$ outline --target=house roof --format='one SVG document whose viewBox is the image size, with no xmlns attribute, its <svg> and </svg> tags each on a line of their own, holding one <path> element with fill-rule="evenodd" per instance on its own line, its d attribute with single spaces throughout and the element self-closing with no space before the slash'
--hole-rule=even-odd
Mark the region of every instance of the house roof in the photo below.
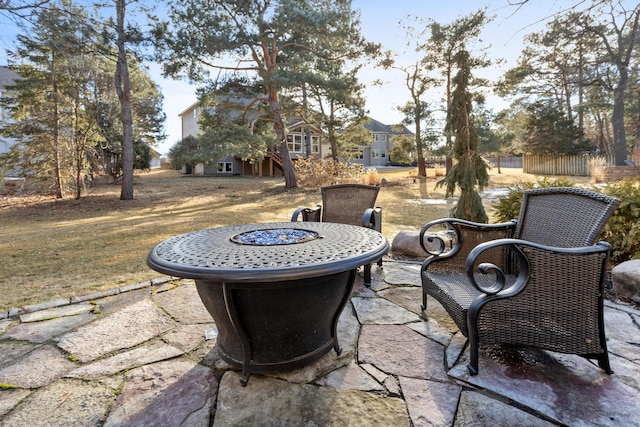
<svg viewBox="0 0 640 427">
<path fill-rule="evenodd" d="M 387 125 L 380 122 L 374 119 L 369 118 L 369 122 L 364 125 L 365 129 L 375 133 L 384 133 L 389 134 L 396 135 L 405 134 L 410 135 L 413 133 L 405 126 L 400 124 L 396 126 L 401 126 L 401 131 L 394 130 L 395 125 Z"/>
<path fill-rule="evenodd" d="M 9 85 L 13 85 L 15 80 L 19 78 L 19 75 L 5 66 L 0 66 L 0 87 L 4 88 L 5 86 Z"/>
</svg>

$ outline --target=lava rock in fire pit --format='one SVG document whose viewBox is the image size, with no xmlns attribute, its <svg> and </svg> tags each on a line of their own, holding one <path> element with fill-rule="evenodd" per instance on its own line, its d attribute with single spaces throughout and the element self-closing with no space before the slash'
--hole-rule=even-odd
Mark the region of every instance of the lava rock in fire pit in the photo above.
<svg viewBox="0 0 640 427">
<path fill-rule="evenodd" d="M 238 234 L 231 237 L 232 241 L 239 244 L 263 246 L 293 244 L 306 242 L 318 238 L 318 233 L 307 230 L 283 228 L 277 229 L 270 229 L 250 231 Z"/>
</svg>

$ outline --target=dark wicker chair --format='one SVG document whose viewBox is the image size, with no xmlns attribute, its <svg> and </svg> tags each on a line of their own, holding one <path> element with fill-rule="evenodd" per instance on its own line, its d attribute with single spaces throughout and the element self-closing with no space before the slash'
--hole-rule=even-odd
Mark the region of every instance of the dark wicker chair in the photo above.
<svg viewBox="0 0 640 427">
<path fill-rule="evenodd" d="M 522 347 L 534 347 L 597 359 L 599 366 L 608 373 L 612 373 L 607 350 L 603 319 L 603 295 L 610 245 L 604 241 L 594 245 L 601 231 L 619 203 L 618 199 L 594 192 L 577 188 L 544 188 L 525 191 L 518 221 L 491 225 L 449 218 L 427 223 L 420 232 L 420 244 L 431 255 L 422 263 L 423 311 L 427 309 L 427 295 L 432 296 L 442 304 L 463 334 L 469 338 L 470 352 L 469 373 L 474 376 L 478 371 L 478 345 L 504 344 Z"/>
<path fill-rule="evenodd" d="M 293 214 L 291 220 L 295 222 L 301 215 L 303 221 L 328 222 L 347 224 L 368 227 L 381 233 L 382 215 L 382 209 L 374 206 L 380 188 L 376 186 L 360 184 L 339 184 L 321 188 L 322 204 L 312 208 L 298 208 Z M 364 281 L 368 286 L 371 282 L 371 264 L 364 266 Z M 377 263 L 382 267 L 382 258 Z"/>
</svg>

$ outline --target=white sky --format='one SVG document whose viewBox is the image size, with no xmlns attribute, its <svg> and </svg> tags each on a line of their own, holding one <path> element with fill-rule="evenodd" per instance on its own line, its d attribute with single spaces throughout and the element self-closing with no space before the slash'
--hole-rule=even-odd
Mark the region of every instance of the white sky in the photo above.
<svg viewBox="0 0 640 427">
<path fill-rule="evenodd" d="M 481 34 L 483 45 L 492 45 L 487 55 L 492 58 L 505 58 L 505 63 L 499 67 L 474 74 L 496 80 L 506 69 L 514 66 L 523 46 L 523 37 L 529 33 L 542 30 L 546 18 L 581 1 L 577 0 L 531 0 L 520 8 L 509 5 L 509 0 L 482 1 L 476 0 L 353 0 L 353 8 L 361 11 L 361 31 L 368 40 L 383 44 L 383 49 L 401 53 L 406 50 L 403 31 L 397 23 L 408 14 L 431 19 L 443 24 L 448 24 L 457 18 L 487 7 L 487 15 L 497 15 Z M 404 104 L 409 98 L 402 76 L 398 71 L 377 69 L 369 66 L 360 73 L 361 81 L 367 85 L 365 95 L 369 116 L 386 124 L 398 123 L 403 119 L 396 107 Z M 159 86 L 164 96 L 164 108 L 167 118 L 165 126 L 168 139 L 156 149 L 164 155 L 181 137 L 181 124 L 178 115 L 197 100 L 194 87 L 185 82 L 165 79 L 161 76 L 159 64 L 150 64 L 151 76 Z M 5 49 L 12 49 L 13 39 L 3 18 L 4 29 L 0 34 L 0 64 L 6 65 Z M 508 106 L 505 101 L 493 97 L 488 99 L 488 105 L 497 111 Z M 400 65 L 409 65 L 416 59 L 409 54 L 403 64 L 403 57 L 397 59 Z M 381 79 L 385 84 L 381 87 L 371 85 L 372 80 Z M 442 96 L 434 93 L 434 103 Z"/>
</svg>

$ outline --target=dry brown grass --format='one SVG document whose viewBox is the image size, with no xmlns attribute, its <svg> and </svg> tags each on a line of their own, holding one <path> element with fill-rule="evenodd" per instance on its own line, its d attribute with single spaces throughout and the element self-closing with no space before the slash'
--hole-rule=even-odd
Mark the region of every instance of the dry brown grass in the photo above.
<svg viewBox="0 0 640 427">
<path fill-rule="evenodd" d="M 174 235 L 199 229 L 240 223 L 288 221 L 293 210 L 300 206 L 312 206 L 320 202 L 320 189 L 285 191 L 282 178 L 210 177 L 181 176 L 177 171 L 156 170 L 136 176 L 135 201 L 119 201 L 120 186 L 104 185 L 91 189 L 90 194 L 77 201 L 69 199 L 58 200 L 48 197 L 4 197 L 0 199 L 0 310 L 66 297 L 81 295 L 147 280 L 160 275 L 146 266 L 146 256 L 154 245 Z M 378 178 L 387 180 L 378 197 L 378 205 L 383 207 L 383 232 L 390 241 L 401 229 L 417 229 L 427 221 L 447 215 L 447 205 L 431 205 L 419 203 L 418 199 L 443 198 L 442 189 L 435 190 L 435 178 L 415 179 L 415 169 L 378 169 Z M 519 170 L 503 169 L 502 175 L 492 171 L 492 185 L 502 186 L 536 177 L 524 175 Z"/>
</svg>

